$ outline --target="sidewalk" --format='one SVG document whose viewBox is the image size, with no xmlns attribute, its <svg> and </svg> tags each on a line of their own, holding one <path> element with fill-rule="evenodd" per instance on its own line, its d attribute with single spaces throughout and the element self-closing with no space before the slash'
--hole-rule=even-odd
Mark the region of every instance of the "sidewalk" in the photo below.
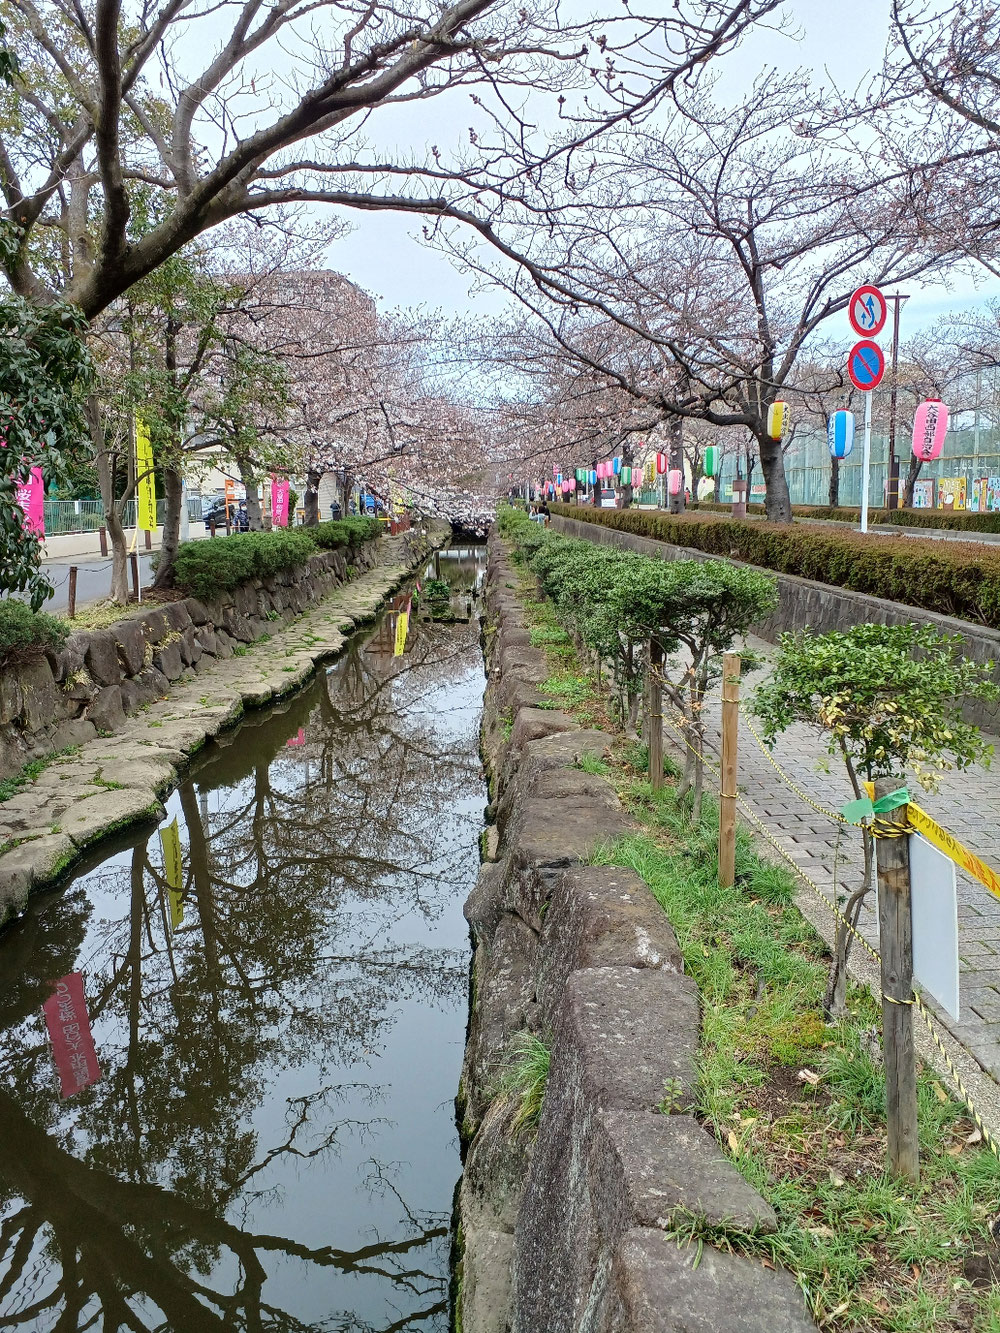
<svg viewBox="0 0 1000 1333">
<path fill-rule="evenodd" d="M 835 822 L 815 810 L 783 782 L 741 717 L 738 754 L 739 791 L 781 847 L 826 894 L 843 898 L 860 880 L 863 866 L 860 831 Z M 961 1023 L 935 1012 L 939 1021 L 1000 1086 L 1000 900 L 958 868 L 958 896 Z M 936 793 L 915 792 L 915 798 L 936 820 L 991 866 L 1000 869 L 1000 783 L 995 775 L 978 765 L 964 772 L 946 772 Z M 817 804 L 835 811 L 854 797 L 840 760 L 827 754 L 820 731 L 797 723 L 780 737 L 770 753 L 783 770 Z M 709 753 L 717 756 L 720 739 L 719 689 L 714 690 L 705 711 Z M 859 924 L 864 937 L 877 948 L 878 928 L 872 892 Z M 748 710 L 755 688 L 767 675 L 767 667 L 741 682 L 741 699 Z M 775 646 L 751 636 L 746 647 L 771 661 Z M 803 885 L 818 907 L 818 920 L 832 923 L 832 912 Z M 676 747 L 677 734 L 666 724 L 664 741 Z M 991 1088 L 994 1104 L 1000 1108 L 1000 1087 Z M 714 776 L 707 774 L 710 789 L 714 788 Z M 987 736 L 999 749 L 1000 738 Z M 863 951 L 855 947 L 854 958 Z"/>
<path fill-rule="evenodd" d="M 54 535 L 43 540 L 43 561 L 56 561 L 63 563 L 76 558 L 102 559 L 99 533 L 95 531 Z M 132 528 L 125 530 L 128 549 L 141 553 L 146 550 L 144 534 Z M 199 539 L 209 535 L 202 521 L 191 521 L 189 539 Z M 151 536 L 151 550 L 158 550 L 161 543 L 161 529 Z M 107 558 L 110 562 L 110 544 L 109 540 L 109 554 Z"/>
</svg>

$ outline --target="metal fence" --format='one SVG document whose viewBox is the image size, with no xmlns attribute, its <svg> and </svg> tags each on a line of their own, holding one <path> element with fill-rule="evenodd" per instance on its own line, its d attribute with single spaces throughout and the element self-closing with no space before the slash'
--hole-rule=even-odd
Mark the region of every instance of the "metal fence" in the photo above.
<svg viewBox="0 0 1000 1333">
<path fill-rule="evenodd" d="M 44 506 L 45 532 L 48 537 L 66 534 L 96 532 L 104 525 L 104 511 L 102 502 L 97 500 L 46 500 Z M 129 500 L 124 507 L 122 521 L 125 528 L 136 527 L 136 500 Z M 199 521 L 202 516 L 202 500 L 200 496 L 188 496 L 187 501 L 189 516 L 192 521 Z M 161 499 L 156 504 L 158 526 L 162 526 L 165 514 L 165 501 Z"/>
</svg>

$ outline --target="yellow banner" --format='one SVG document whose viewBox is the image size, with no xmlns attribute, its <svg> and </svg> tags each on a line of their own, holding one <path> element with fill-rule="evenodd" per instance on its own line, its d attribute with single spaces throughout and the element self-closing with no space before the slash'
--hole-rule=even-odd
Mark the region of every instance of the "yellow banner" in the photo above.
<svg viewBox="0 0 1000 1333">
<path fill-rule="evenodd" d="M 1000 875 L 967 848 L 953 835 L 939 825 L 919 806 L 911 801 L 908 806 L 908 816 L 911 827 L 925 838 L 1000 899 Z"/>
<path fill-rule="evenodd" d="M 152 447 L 148 427 L 137 414 L 136 419 L 136 466 L 138 513 L 137 528 L 151 533 L 157 531 L 156 516 L 156 502 Z"/>
<path fill-rule="evenodd" d="M 183 920 L 183 874 L 181 846 L 176 816 L 171 824 L 159 830 L 164 862 L 164 872 L 168 887 L 168 894 L 170 909 L 171 931 L 176 930 Z"/>
<path fill-rule="evenodd" d="M 406 609 L 400 612 L 397 619 L 395 643 L 394 648 L 394 657 L 401 657 L 404 652 L 408 629 L 409 611 L 409 603 Z"/>
</svg>

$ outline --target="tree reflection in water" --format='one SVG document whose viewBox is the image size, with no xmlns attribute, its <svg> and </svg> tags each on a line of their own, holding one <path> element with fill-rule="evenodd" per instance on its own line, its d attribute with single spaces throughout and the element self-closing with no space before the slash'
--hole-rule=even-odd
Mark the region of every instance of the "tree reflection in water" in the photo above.
<svg viewBox="0 0 1000 1333">
<path fill-rule="evenodd" d="M 0 1327 L 66 1333 L 78 1330 L 273 1330 L 369 1333 L 446 1329 L 450 1197 L 459 1168 L 451 1106 L 464 1039 L 467 951 L 461 904 L 475 877 L 483 794 L 477 742 L 482 670 L 477 625 L 413 625 L 404 657 L 392 657 L 396 621 L 405 593 L 368 636 L 358 636 L 337 663 L 285 707 L 249 720 L 209 754 L 169 802 L 168 820 L 178 815 L 184 853 L 183 922 L 172 932 L 158 836 L 154 831 L 80 875 L 64 892 L 38 900 L 0 939 L 0 1017 L 6 1030 L 0 1062 Z M 71 1101 L 61 1102 L 41 1012 L 52 979 L 82 970 L 104 1077 Z M 471 587 L 480 580 L 480 558 L 443 556 L 448 578 Z"/>
</svg>

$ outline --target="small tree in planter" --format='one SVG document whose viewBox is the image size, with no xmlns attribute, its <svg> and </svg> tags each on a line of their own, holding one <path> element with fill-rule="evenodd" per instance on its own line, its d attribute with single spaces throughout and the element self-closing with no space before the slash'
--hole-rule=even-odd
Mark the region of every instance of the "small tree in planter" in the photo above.
<svg viewBox="0 0 1000 1333">
<path fill-rule="evenodd" d="M 928 791 L 936 788 L 944 771 L 967 768 L 977 760 L 988 765 L 992 750 L 975 727 L 961 719 L 963 698 L 998 699 L 1000 690 L 990 679 L 992 664 L 982 667 L 964 656 L 961 636 L 940 633 L 931 626 L 859 624 L 844 632 L 783 634 L 773 676 L 757 690 L 754 707 L 768 745 L 796 721 L 813 725 L 826 734 L 828 752 L 842 758 L 855 799 L 864 798 L 863 783 L 885 777 L 904 783 L 912 777 Z M 871 889 L 874 857 L 870 826 L 863 824 L 864 872 L 860 885 L 848 896 L 837 931 L 824 1006 L 828 1019 L 842 1014 L 846 990 L 846 967 L 853 935 L 866 896 Z"/>
</svg>

